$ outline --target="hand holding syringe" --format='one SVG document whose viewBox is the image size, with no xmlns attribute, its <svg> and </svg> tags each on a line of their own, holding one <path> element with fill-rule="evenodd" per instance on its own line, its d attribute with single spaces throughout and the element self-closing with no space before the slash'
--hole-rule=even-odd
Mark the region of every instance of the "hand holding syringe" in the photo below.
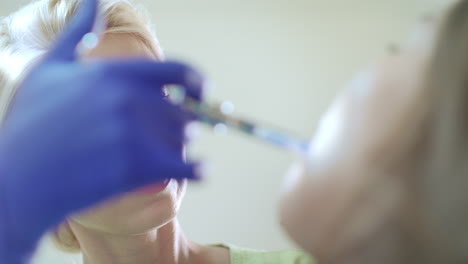
<svg viewBox="0 0 468 264">
<path fill-rule="evenodd" d="M 222 104 L 214 105 L 199 101 L 192 98 L 186 94 L 184 88 L 176 86 L 170 86 L 168 89 L 170 102 L 182 106 L 186 110 L 195 114 L 200 122 L 214 127 L 218 125 L 224 125 L 229 128 L 276 146 L 302 155 L 307 153 L 309 144 L 307 140 L 300 139 L 287 133 L 277 129 L 252 122 L 232 116 L 232 111 L 224 107 L 228 102 Z M 87 51 L 91 50 L 97 46 L 105 28 L 105 21 L 102 14 L 99 11 L 94 24 L 93 31 L 85 35 L 76 50 L 78 57 L 82 57 Z M 227 107 L 232 109 L 234 107 Z"/>
<path fill-rule="evenodd" d="M 169 99 L 174 104 L 180 105 L 188 111 L 193 113 L 197 116 L 199 121 L 203 123 L 214 127 L 218 125 L 224 125 L 229 128 L 233 129 L 244 134 L 254 137 L 265 142 L 290 151 L 303 155 L 307 153 L 309 144 L 308 141 L 298 138 L 289 134 L 273 128 L 265 126 L 239 118 L 232 116 L 233 106 L 228 102 L 216 105 L 211 105 L 207 103 L 197 101 L 186 95 L 182 87 L 174 86 L 168 87 Z"/>
</svg>

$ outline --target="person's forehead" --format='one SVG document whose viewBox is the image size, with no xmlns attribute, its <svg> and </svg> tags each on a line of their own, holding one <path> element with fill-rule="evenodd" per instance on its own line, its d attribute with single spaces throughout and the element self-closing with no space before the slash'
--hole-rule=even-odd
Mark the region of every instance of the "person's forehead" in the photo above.
<svg viewBox="0 0 468 264">
<path fill-rule="evenodd" d="M 133 57 L 154 58 L 154 56 L 150 49 L 138 38 L 134 35 L 129 33 L 111 33 L 103 36 L 99 43 L 97 47 L 87 53 L 85 57 L 102 58 L 118 58 Z"/>
</svg>

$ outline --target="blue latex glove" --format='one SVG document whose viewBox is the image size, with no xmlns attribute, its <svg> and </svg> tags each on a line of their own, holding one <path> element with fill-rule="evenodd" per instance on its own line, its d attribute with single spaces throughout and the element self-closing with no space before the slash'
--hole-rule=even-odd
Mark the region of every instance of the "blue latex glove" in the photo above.
<svg viewBox="0 0 468 264">
<path fill-rule="evenodd" d="M 168 178 L 196 178 L 196 165 L 183 163 L 181 151 L 184 140 L 184 127 L 193 117 L 163 99 L 161 87 L 166 84 L 178 84 L 184 86 L 189 94 L 200 100 L 201 94 L 202 77 L 189 67 L 176 63 L 159 63 L 148 61 L 136 60 L 107 63 L 101 62 L 83 64 L 75 60 L 75 48 L 84 34 L 91 31 L 97 8 L 96 0 L 84 0 L 77 14 L 48 56 L 28 74 L 15 96 L 5 122 L 0 133 L 0 264 L 26 263 L 35 249 L 37 242 L 46 231 L 72 212 L 92 205 L 115 194 Z"/>
</svg>

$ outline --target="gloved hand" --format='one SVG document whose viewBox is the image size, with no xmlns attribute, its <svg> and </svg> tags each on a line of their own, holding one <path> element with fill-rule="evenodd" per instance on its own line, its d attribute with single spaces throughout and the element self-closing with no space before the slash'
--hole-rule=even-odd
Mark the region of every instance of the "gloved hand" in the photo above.
<svg viewBox="0 0 468 264">
<path fill-rule="evenodd" d="M 75 48 L 84 34 L 91 31 L 96 14 L 97 6 L 96 0 L 84 0 L 77 14 L 55 46 L 42 62 L 32 69 L 19 88 L 0 132 L 0 264 L 25 263 L 36 246 L 37 242 L 46 231 L 74 211 L 85 208 L 113 195 L 168 178 L 197 178 L 195 164 L 186 164 L 182 159 L 181 151 L 184 140 L 184 127 L 193 117 L 163 99 L 162 86 L 166 84 L 176 84 L 184 86 L 193 98 L 201 98 L 202 77 L 188 66 L 176 63 L 159 63 L 142 60 L 84 63 L 78 62 L 75 57 Z"/>
</svg>

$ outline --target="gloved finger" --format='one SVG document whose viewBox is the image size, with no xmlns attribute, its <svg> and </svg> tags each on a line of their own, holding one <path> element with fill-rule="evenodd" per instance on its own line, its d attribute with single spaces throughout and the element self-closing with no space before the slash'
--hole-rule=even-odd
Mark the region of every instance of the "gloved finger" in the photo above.
<svg viewBox="0 0 468 264">
<path fill-rule="evenodd" d="M 47 60 L 72 61 L 76 59 L 76 47 L 83 37 L 86 34 L 92 31 L 94 25 L 97 18 L 98 6 L 97 0 L 83 0 L 77 9 L 76 13 L 66 27 L 64 32 L 59 36 L 58 40 L 47 56 Z"/>
<path fill-rule="evenodd" d="M 186 64 L 174 62 L 156 62 L 148 60 L 133 60 L 129 61 L 123 61 L 106 65 L 112 74 L 120 74 L 122 78 L 128 78 L 132 80 L 137 80 L 141 81 L 151 88 L 157 87 L 158 89 L 162 85 L 171 85 L 169 84 L 179 85 L 185 88 L 187 95 L 197 100 L 202 100 L 203 96 L 204 77 L 194 69 Z"/>
<path fill-rule="evenodd" d="M 144 81 L 140 80 L 124 80 L 119 83 L 120 88 L 116 88 L 126 90 L 122 93 L 127 95 L 127 99 L 129 102 L 130 112 L 134 112 L 134 116 L 128 118 L 134 118 L 156 125 L 166 124 L 175 127 L 175 125 L 179 125 L 179 127 L 185 126 L 189 122 L 195 120 L 194 116 L 178 105 L 172 104 L 161 95 L 161 91 L 157 88 L 155 89 L 148 87 Z"/>
<path fill-rule="evenodd" d="M 176 149 L 181 149 L 186 140 L 185 133 L 185 128 L 190 120 L 190 115 L 178 107 L 164 101 L 151 100 L 151 97 L 147 96 L 139 100 L 132 100 L 133 104 L 131 112 L 128 118 L 129 126 L 135 131 L 132 133 L 138 133 L 138 137 L 142 138 L 147 137 L 149 142 L 160 142 L 162 145 Z"/>
<path fill-rule="evenodd" d="M 189 122 L 184 121 L 182 122 L 175 120 L 169 116 L 164 116 L 155 118 L 153 117 L 148 117 L 148 121 L 149 125 L 147 130 L 148 132 L 148 136 L 153 137 L 155 141 L 161 142 L 161 144 L 175 149 L 182 149 L 182 146 L 186 143 L 188 139 L 185 132 L 185 129 L 188 123 Z"/>
<path fill-rule="evenodd" d="M 161 170 L 162 173 L 169 175 L 171 179 L 182 180 L 184 179 L 195 180 L 197 181 L 202 179 L 203 175 L 201 174 L 203 173 L 202 164 L 198 163 L 166 163 L 166 167 L 165 165 Z"/>
</svg>

